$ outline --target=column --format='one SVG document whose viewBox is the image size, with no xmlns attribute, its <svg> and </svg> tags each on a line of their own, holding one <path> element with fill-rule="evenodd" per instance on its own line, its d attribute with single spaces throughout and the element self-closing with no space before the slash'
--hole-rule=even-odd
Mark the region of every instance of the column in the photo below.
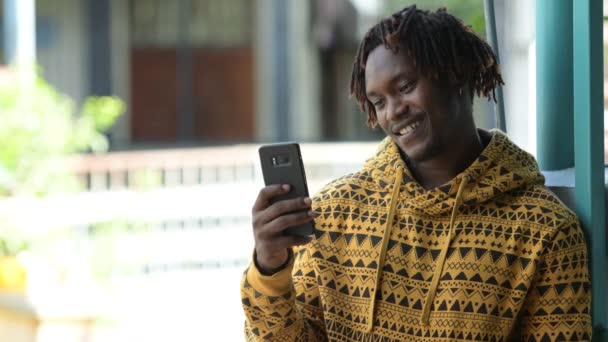
<svg viewBox="0 0 608 342">
<path fill-rule="evenodd" d="M 542 170 L 558 170 L 574 167 L 573 107 L 572 68 L 572 12 L 573 0 L 536 0 L 536 40 L 537 112 L 537 159 Z"/>
<path fill-rule="evenodd" d="M 3 38 L 5 56 L 5 60 L 8 65 L 20 66 L 19 79 L 27 84 L 34 81 L 35 71 L 34 65 L 36 61 L 36 41 L 35 18 L 35 0 L 4 0 L 4 40 Z"/>
<path fill-rule="evenodd" d="M 594 329 L 594 340 L 608 328 L 607 310 L 608 302 L 606 294 L 607 280 L 606 229 L 606 213 L 604 167 L 603 72 L 603 5 L 601 0 L 578 0 L 574 2 L 573 15 L 574 51 L 573 57 L 574 65 L 574 121 L 575 143 L 575 196 L 576 212 L 587 234 L 590 251 L 590 269 L 592 281 L 592 296 L 593 300 L 592 311 Z"/>
</svg>

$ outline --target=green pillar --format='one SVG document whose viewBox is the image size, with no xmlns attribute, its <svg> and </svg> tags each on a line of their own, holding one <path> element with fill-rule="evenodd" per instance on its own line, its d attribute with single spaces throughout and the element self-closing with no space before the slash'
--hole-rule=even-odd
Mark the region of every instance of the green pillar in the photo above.
<svg viewBox="0 0 608 342">
<path fill-rule="evenodd" d="M 537 159 L 542 170 L 558 170 L 574 167 L 573 107 L 572 68 L 572 0 L 536 0 L 536 35 L 537 119 Z"/>
<path fill-rule="evenodd" d="M 593 305 L 592 312 L 595 332 L 608 328 L 606 290 L 607 286 L 606 245 L 606 216 L 604 166 L 603 78 L 603 10 L 602 0 L 575 0 L 573 13 L 574 51 L 574 108 L 575 120 L 574 124 L 575 138 L 575 193 L 576 211 L 581 222 L 587 233 L 590 249 Z"/>
</svg>

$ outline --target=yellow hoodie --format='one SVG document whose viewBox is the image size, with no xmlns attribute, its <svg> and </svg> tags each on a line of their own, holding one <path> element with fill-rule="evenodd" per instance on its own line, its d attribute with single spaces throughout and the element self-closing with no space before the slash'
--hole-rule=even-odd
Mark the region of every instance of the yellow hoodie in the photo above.
<svg viewBox="0 0 608 342">
<path fill-rule="evenodd" d="M 374 157 L 367 161 L 362 170 L 338 179 L 324 187 L 313 199 L 313 207 L 321 215 L 315 220 L 316 232 L 312 242 L 294 251 L 294 257 L 288 268 L 270 276 L 263 276 L 253 264 L 245 271 L 241 288 L 243 307 L 247 318 L 245 332 L 248 340 L 297 341 L 504 341 L 508 340 L 543 341 L 565 340 L 582 341 L 591 339 L 590 288 L 585 240 L 577 219 L 544 185 L 544 180 L 533 157 L 515 145 L 500 131 L 492 131 L 491 141 L 474 163 L 448 183 L 432 190 L 424 190 L 414 179 L 399 155 L 397 146 L 388 137 L 383 141 Z"/>
</svg>

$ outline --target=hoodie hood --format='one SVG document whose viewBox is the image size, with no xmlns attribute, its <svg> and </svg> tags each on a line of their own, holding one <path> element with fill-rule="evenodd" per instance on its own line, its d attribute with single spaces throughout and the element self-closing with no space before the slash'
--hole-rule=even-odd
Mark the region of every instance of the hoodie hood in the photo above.
<svg viewBox="0 0 608 342">
<path fill-rule="evenodd" d="M 398 147 L 390 137 L 385 138 L 378 149 L 376 155 L 365 163 L 364 170 L 370 173 L 380 188 L 390 191 L 391 195 L 388 219 L 384 230 L 382 247 L 376 273 L 376 288 L 374 292 L 378 291 L 388 243 L 398 202 L 403 204 L 409 211 L 426 215 L 450 215 L 450 226 L 440 234 L 441 246 L 441 254 L 439 255 L 421 318 L 423 324 L 428 325 L 431 306 L 443 268 L 459 214 L 462 208 L 490 201 L 503 194 L 517 189 L 544 184 L 544 179 L 533 157 L 519 148 L 502 132 L 498 130 L 482 133 L 491 135 L 490 141 L 480 155 L 470 166 L 447 183 L 434 189 L 426 190 L 415 180 L 400 155 Z M 368 331 L 372 329 L 375 301 L 372 301 L 368 319 Z"/>
<path fill-rule="evenodd" d="M 425 190 L 414 178 L 400 156 L 398 146 L 390 137 L 384 139 L 378 149 L 375 156 L 366 161 L 364 168 L 371 172 L 374 179 L 381 188 L 394 185 L 397 173 L 396 165 L 403 165 L 404 169 L 400 199 L 406 201 L 408 207 L 418 212 L 428 214 L 443 214 L 453 210 L 455 196 L 463 179 L 466 178 L 468 183 L 464 191 L 462 201 L 463 205 L 473 205 L 489 201 L 503 193 L 534 184 L 544 184 L 544 177 L 541 173 L 533 156 L 523 151 L 517 146 L 502 132 L 498 130 L 492 130 L 486 133 L 491 135 L 490 141 L 477 159 L 466 169 L 446 184 L 430 190 Z"/>
</svg>

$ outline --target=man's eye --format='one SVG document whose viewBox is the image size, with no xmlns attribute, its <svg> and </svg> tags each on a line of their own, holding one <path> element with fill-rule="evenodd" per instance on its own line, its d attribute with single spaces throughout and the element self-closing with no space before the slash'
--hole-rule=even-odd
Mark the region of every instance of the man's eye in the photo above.
<svg viewBox="0 0 608 342">
<path fill-rule="evenodd" d="M 406 83 L 407 84 L 402 84 L 399 88 L 399 92 L 402 93 L 404 93 L 408 91 L 410 87 L 410 84 Z"/>
<path fill-rule="evenodd" d="M 375 106 L 373 107 L 379 108 L 383 105 L 384 101 L 382 100 L 378 100 L 371 103 Z"/>
</svg>

